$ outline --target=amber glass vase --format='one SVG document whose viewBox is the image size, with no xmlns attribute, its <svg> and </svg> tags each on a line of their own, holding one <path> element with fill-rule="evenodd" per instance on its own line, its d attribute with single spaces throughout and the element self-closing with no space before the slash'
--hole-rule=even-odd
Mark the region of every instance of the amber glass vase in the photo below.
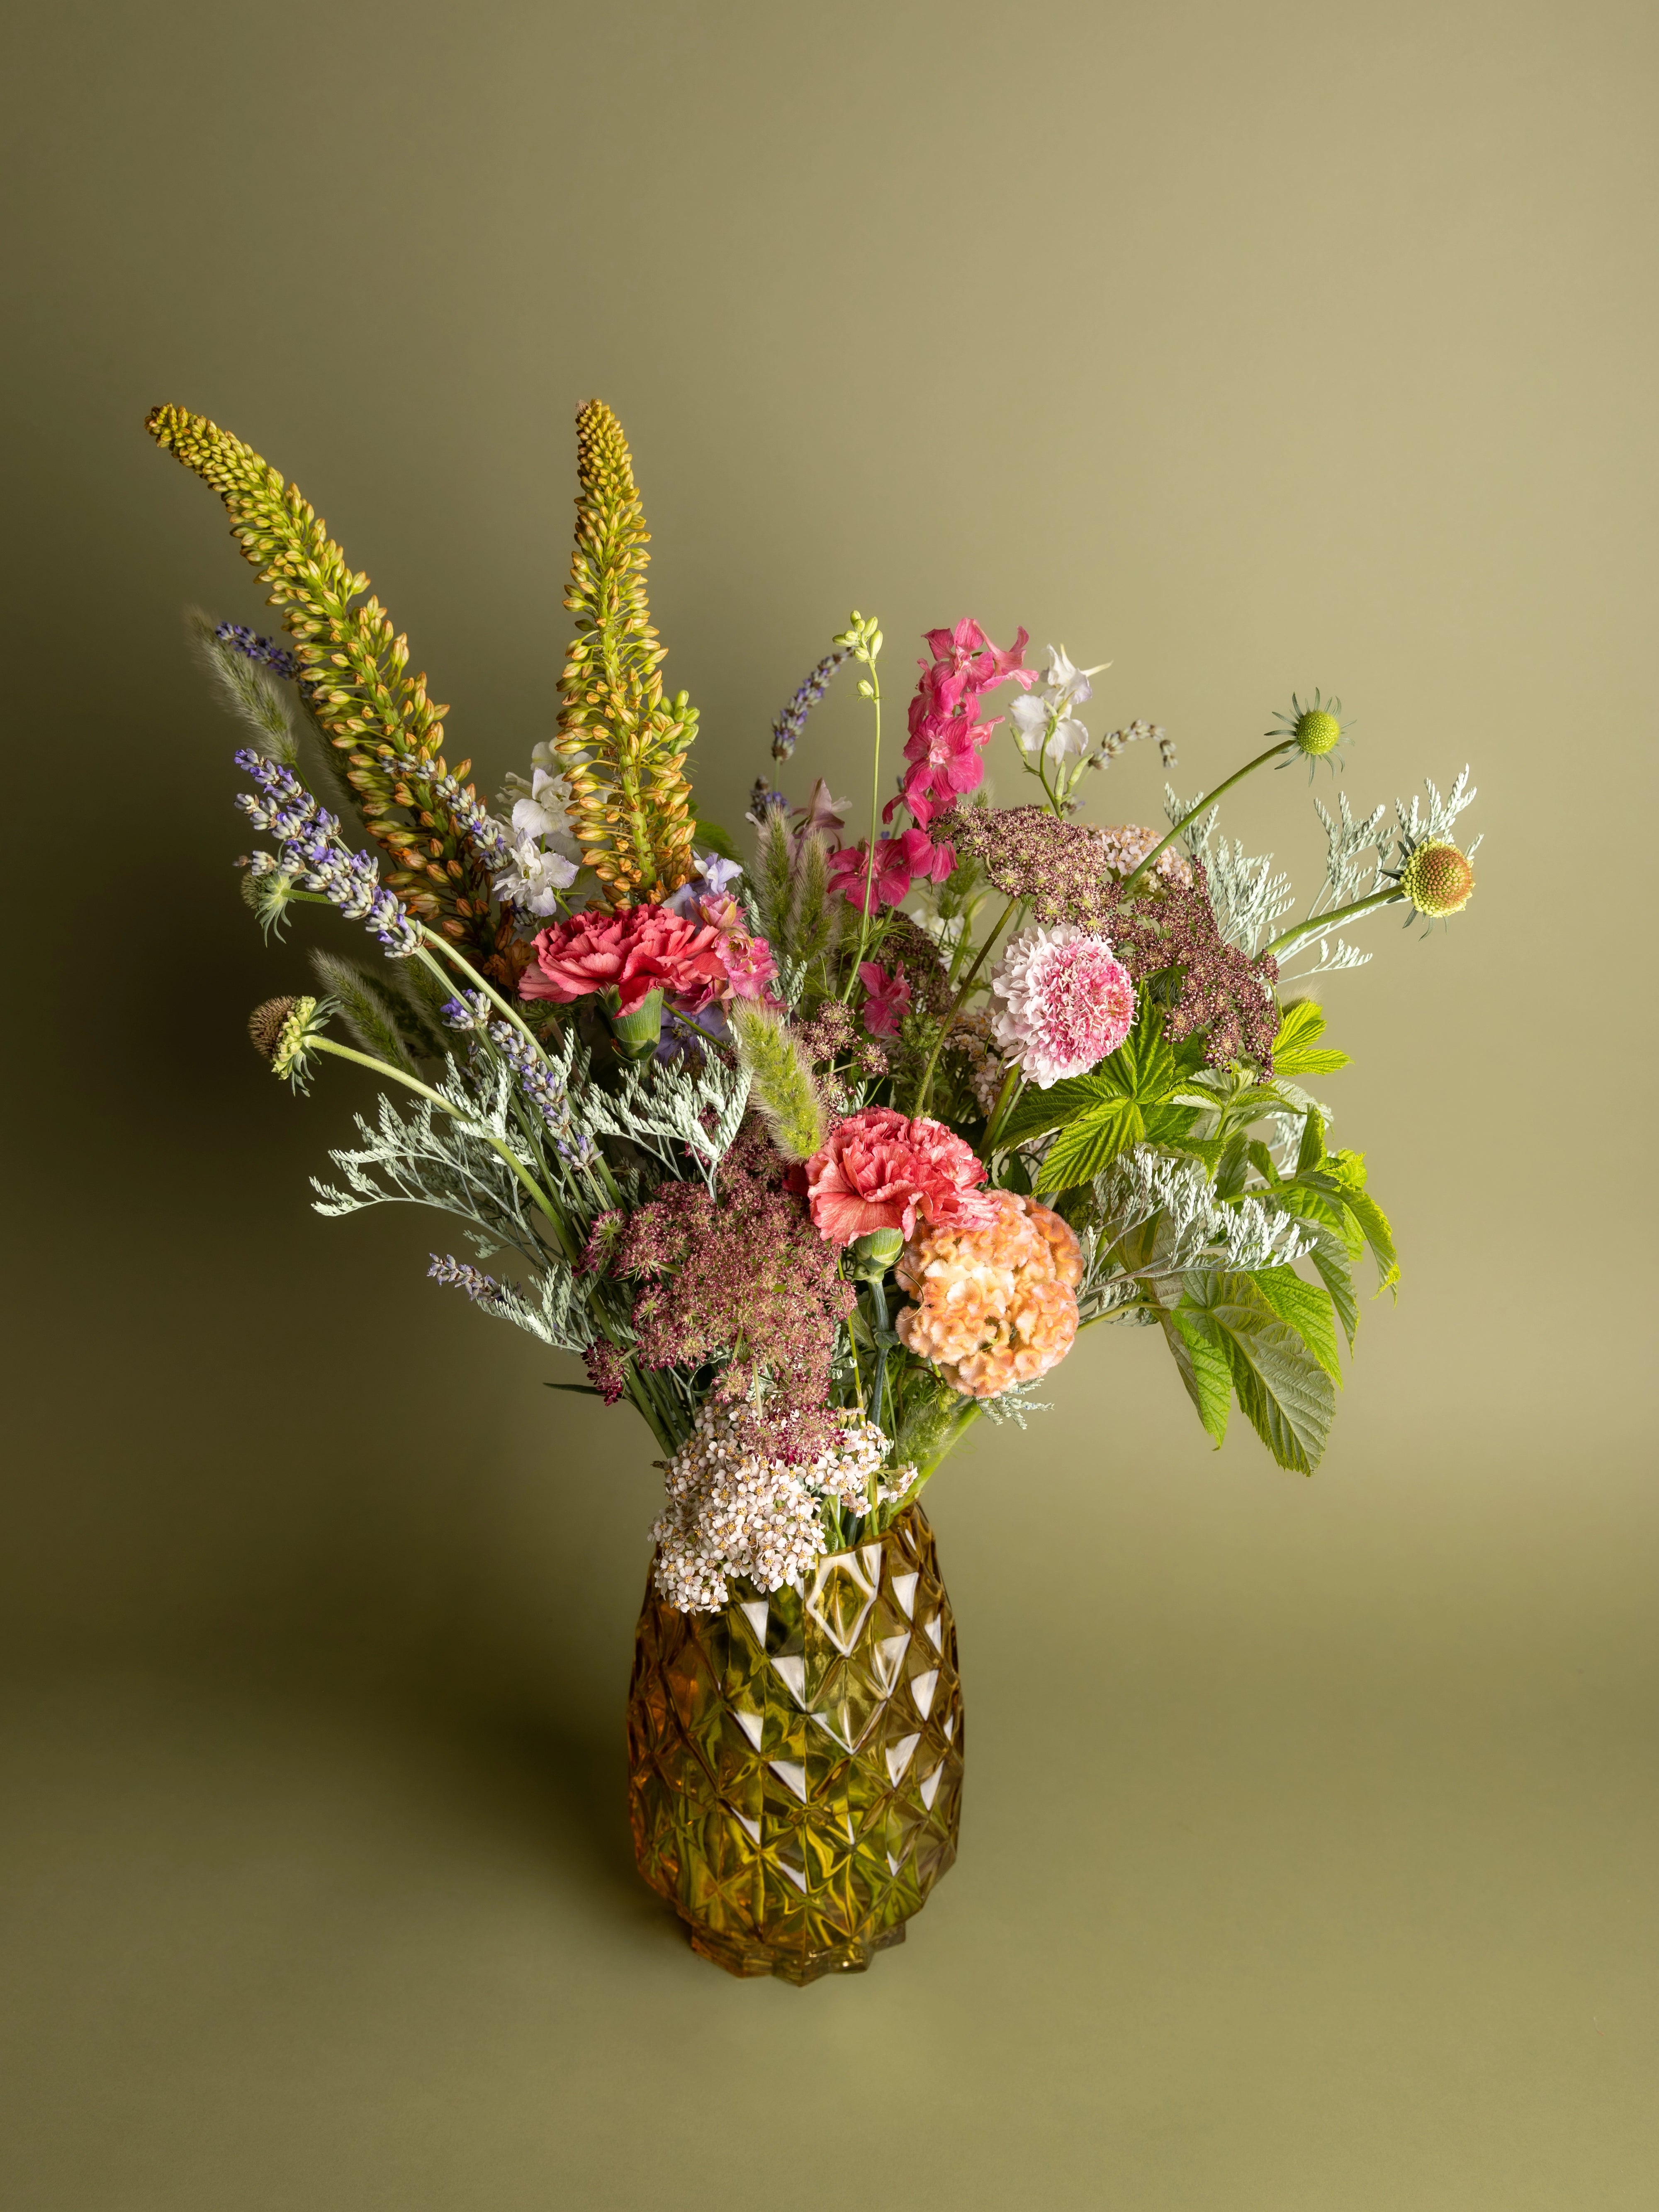
<svg viewBox="0 0 1659 2212">
<path fill-rule="evenodd" d="M 818 1560 L 800 1589 L 762 1594 L 737 1583 L 723 1611 L 685 1613 L 660 1602 L 649 1583 L 638 1627 L 629 1710 L 631 1821 L 640 1873 L 687 1923 L 693 1948 L 736 1975 L 774 1974 L 797 1984 L 866 1967 L 876 1951 L 896 1943 L 956 1854 L 963 1772 L 963 1728 L 954 1626 L 926 1516 L 913 1505 L 883 1535 Z"/>
</svg>

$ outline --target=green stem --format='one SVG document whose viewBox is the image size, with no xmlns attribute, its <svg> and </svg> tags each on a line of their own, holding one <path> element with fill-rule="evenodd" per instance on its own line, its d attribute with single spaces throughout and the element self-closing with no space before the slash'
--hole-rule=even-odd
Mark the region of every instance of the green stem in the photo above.
<svg viewBox="0 0 1659 2212">
<path fill-rule="evenodd" d="M 1197 802 L 1123 880 L 1122 890 L 1128 891 L 1184 830 L 1222 796 L 1250 773 L 1295 745 L 1295 738 L 1282 738 L 1252 759 Z"/>
<path fill-rule="evenodd" d="M 1021 902 L 1018 894 L 1011 899 L 969 966 L 943 1020 L 917 1087 L 914 1113 L 918 1115 L 924 1114 L 931 1090 L 932 1079 L 944 1042 L 980 969 L 1005 926 Z"/>
<path fill-rule="evenodd" d="M 994 1153 L 1002 1125 L 1007 1119 L 1021 1082 L 1022 1071 L 1017 1063 L 1010 1066 L 987 1127 L 984 1141 L 984 1149 L 988 1159 Z"/>
<path fill-rule="evenodd" d="M 307 1048 L 325 1052 L 364 1066 L 424 1097 L 453 1118 L 467 1121 L 471 1118 L 435 1090 L 416 1079 L 376 1058 L 324 1036 L 314 1036 L 307 1040 Z M 575 1249 L 570 1241 L 567 1227 L 532 1176 L 505 1142 L 475 1128 L 475 1133 L 497 1152 L 526 1189 L 535 1203 L 553 1226 L 565 1259 L 574 1260 Z"/>
<path fill-rule="evenodd" d="M 872 905 L 873 870 L 880 803 L 881 698 L 878 672 L 873 657 L 867 662 L 875 723 L 874 755 L 872 764 L 872 810 L 857 957 L 842 995 L 844 1003 L 848 1002 L 859 980 L 858 971 L 865 958 Z"/>
<path fill-rule="evenodd" d="M 889 1346 L 878 1340 L 875 1378 L 872 1394 L 875 1423 L 885 1430 L 885 1401 Z M 884 1337 L 890 1326 L 884 1285 L 880 1279 L 872 1277 L 868 1284 L 877 1325 Z"/>
<path fill-rule="evenodd" d="M 445 937 L 421 925 L 422 937 L 441 951 L 524 1036 L 541 1058 L 545 1057 L 538 1040 L 511 1003 L 501 997 Z M 449 979 L 428 953 L 422 951 L 419 956 L 447 986 Z"/>
<path fill-rule="evenodd" d="M 1310 939 L 1327 933 L 1333 925 L 1346 919 L 1351 920 L 1387 904 L 1402 900 L 1405 895 L 1397 885 L 1389 885 L 1386 889 L 1292 927 L 1264 948 L 1262 957 L 1270 955 L 1277 957 Z"/>
<path fill-rule="evenodd" d="M 984 1401 L 973 1398 L 968 1401 L 962 1413 L 957 1417 L 945 1439 L 918 1473 L 917 1478 L 892 1510 L 893 1518 L 917 1500 L 922 1489 L 975 1421 L 985 1411 Z"/>
</svg>

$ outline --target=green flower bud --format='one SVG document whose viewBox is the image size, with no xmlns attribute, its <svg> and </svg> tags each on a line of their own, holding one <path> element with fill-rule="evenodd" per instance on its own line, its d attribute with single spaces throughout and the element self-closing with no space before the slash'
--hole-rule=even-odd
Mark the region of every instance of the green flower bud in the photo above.
<svg viewBox="0 0 1659 2212">
<path fill-rule="evenodd" d="M 617 1012 L 617 1000 L 614 990 L 605 994 L 612 1033 L 621 1056 L 630 1062 L 642 1061 L 653 1054 L 660 1036 L 662 1016 L 662 994 L 659 988 L 648 994 L 629 1013 Z"/>
<path fill-rule="evenodd" d="M 1288 710 L 1280 710 L 1270 734 L 1285 742 L 1285 759 L 1279 765 L 1288 765 L 1289 748 L 1292 746 L 1311 764 L 1334 753 L 1348 732 L 1341 716 L 1341 702 L 1334 696 L 1327 702 L 1316 689 L 1310 702 L 1305 702 L 1293 693 Z"/>
<path fill-rule="evenodd" d="M 878 1279 L 900 1255 L 904 1242 L 902 1231 L 896 1228 L 883 1228 L 873 1231 L 857 1239 L 852 1248 L 854 1274 L 861 1279 Z"/>
</svg>

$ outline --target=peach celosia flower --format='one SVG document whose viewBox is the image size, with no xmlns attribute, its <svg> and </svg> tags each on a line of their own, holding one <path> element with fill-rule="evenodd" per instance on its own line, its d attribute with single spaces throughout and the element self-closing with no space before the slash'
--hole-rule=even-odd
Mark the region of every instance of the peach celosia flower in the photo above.
<svg viewBox="0 0 1659 2212">
<path fill-rule="evenodd" d="M 1080 1249 L 1070 1226 L 1050 1210 L 1013 1192 L 987 1193 L 983 1202 L 996 1210 L 989 1225 L 924 1228 L 907 1246 L 896 1269 L 899 1283 L 915 1302 L 899 1312 L 895 1328 L 908 1350 L 937 1365 L 954 1389 L 977 1398 L 989 1398 L 1045 1373 L 1069 1352 L 1078 1328 L 1075 1289 L 1083 1272 Z"/>
</svg>

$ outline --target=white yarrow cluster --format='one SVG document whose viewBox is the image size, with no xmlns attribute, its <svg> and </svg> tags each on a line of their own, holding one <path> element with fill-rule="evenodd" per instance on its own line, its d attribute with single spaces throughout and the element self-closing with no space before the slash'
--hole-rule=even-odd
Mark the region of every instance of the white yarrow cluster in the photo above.
<svg viewBox="0 0 1659 2212">
<path fill-rule="evenodd" d="M 879 1428 L 860 1415 L 848 1414 L 835 1448 L 813 1461 L 793 1462 L 767 1454 L 752 1415 L 744 1407 L 709 1402 L 700 1411 L 693 1434 L 666 1465 L 667 1504 L 651 1532 L 659 1549 L 654 1581 L 665 1601 L 683 1611 L 711 1611 L 728 1602 L 728 1577 L 742 1577 L 762 1592 L 796 1585 L 826 1547 L 820 1506 L 829 1500 L 859 1510 L 867 1503 L 871 1482 L 888 1455 L 888 1439 Z M 896 1470 L 891 1485 L 877 1492 L 883 1502 L 902 1494 L 914 1478 L 914 1468 Z"/>
</svg>

